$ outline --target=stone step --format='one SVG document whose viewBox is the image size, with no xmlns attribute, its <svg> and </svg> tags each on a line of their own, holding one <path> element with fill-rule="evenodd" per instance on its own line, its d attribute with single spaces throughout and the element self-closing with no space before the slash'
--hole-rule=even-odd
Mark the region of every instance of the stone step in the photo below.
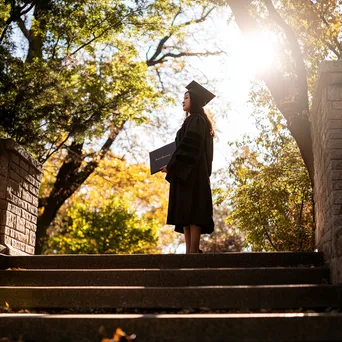
<svg viewBox="0 0 342 342">
<path fill-rule="evenodd" d="M 139 342 L 237 342 L 245 341 L 254 342 L 276 341 L 281 342 L 317 342 L 328 341 L 333 342 L 342 340 L 342 314 L 294 313 L 280 314 L 192 314 L 158 315 L 148 314 L 142 315 L 138 314 L 124 315 L 114 314 L 100 315 L 96 314 L 88 315 L 58 315 L 36 314 L 0 314 L 0 336 L 16 339 L 20 336 L 25 341 L 74 342 L 101 342 L 101 337 L 98 330 L 101 326 L 105 328 L 108 337 L 112 338 L 114 331 L 119 327 L 128 334 L 135 333 Z"/>
<path fill-rule="evenodd" d="M 311 266 L 309 265 L 318 266 L 325 264 L 322 253 L 308 252 L 264 252 L 256 253 L 233 253 L 211 254 L 199 254 L 189 255 L 179 254 L 131 255 L 59 255 L 17 256 L 10 256 L 0 255 L 0 269 L 14 268 L 35 269 L 49 268 L 52 269 L 131 269 L 137 268 L 154 269 L 197 268 L 207 268 L 262 267 L 294 267 L 304 265 Z"/>
<path fill-rule="evenodd" d="M 276 267 L 278 268 L 221 268 L 211 269 L 207 268 L 181 269 L 140 269 L 127 269 L 107 270 L 103 269 L 95 270 L 91 269 L 67 270 L 56 269 L 52 270 L 41 269 L 13 270 L 0 271 L 0 286 L 137 286 L 141 285 L 146 286 L 197 286 L 220 285 L 258 285 L 281 284 L 320 284 L 329 282 L 329 269 L 326 267 L 314 267 L 310 268 L 306 267 L 290 268 Z"/>
<path fill-rule="evenodd" d="M 0 303 L 8 303 L 11 308 L 18 309 L 47 308 L 74 308 L 78 309 L 91 308 L 101 309 L 120 308 L 174 308 L 178 309 L 189 308 L 232 309 L 238 310 L 245 309 L 291 309 L 306 308 L 319 309 L 332 307 L 341 308 L 341 294 L 342 286 L 332 285 L 264 285 L 262 286 L 209 286 L 167 287 L 146 287 L 142 286 L 126 287 L 103 286 L 89 287 L 72 286 L 68 287 L 0 287 Z"/>
</svg>

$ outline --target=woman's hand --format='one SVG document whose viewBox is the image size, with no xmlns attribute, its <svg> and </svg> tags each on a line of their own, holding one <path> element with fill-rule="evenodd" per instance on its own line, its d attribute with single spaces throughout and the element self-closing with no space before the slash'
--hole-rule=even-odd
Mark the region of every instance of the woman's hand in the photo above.
<svg viewBox="0 0 342 342">
<path fill-rule="evenodd" d="M 161 168 L 160 167 L 160 171 L 164 173 L 167 173 L 167 167 L 165 166 Z"/>
</svg>

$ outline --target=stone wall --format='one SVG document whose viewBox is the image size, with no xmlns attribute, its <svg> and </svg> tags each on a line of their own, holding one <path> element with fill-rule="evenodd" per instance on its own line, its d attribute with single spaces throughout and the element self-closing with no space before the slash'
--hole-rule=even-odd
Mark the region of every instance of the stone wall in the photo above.
<svg viewBox="0 0 342 342">
<path fill-rule="evenodd" d="M 34 254 L 38 211 L 38 206 L 39 190 L 42 173 L 42 166 L 35 160 L 20 146 L 10 139 L 0 139 L 0 253 L 12 255 L 19 255 Z"/>
<path fill-rule="evenodd" d="M 316 232 L 316 244 L 319 251 L 323 251 L 326 260 L 330 265 L 332 273 L 332 281 L 335 283 L 342 283 L 342 60 L 338 61 L 326 61 L 322 63 L 319 74 L 319 78 L 316 86 L 311 114 L 312 131 L 314 158 L 314 166 L 315 170 L 314 179 L 315 186 L 314 190 L 315 210 Z"/>
</svg>

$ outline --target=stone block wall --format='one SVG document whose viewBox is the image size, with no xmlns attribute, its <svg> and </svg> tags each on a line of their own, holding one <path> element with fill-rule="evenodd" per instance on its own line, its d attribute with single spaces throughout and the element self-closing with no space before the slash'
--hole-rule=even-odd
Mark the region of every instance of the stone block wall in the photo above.
<svg viewBox="0 0 342 342">
<path fill-rule="evenodd" d="M 10 139 L 0 139 L 0 253 L 12 255 L 21 255 L 34 254 L 35 250 L 36 230 L 37 226 L 38 206 L 39 190 L 42 174 L 42 166 L 34 159 L 19 145 Z"/>
<path fill-rule="evenodd" d="M 327 61 L 323 62 L 320 68 L 319 76 L 315 91 L 310 120 L 311 122 L 314 158 L 314 181 L 315 185 L 314 190 L 316 233 L 316 244 L 318 249 L 323 252 L 326 260 L 330 265 L 332 273 L 332 281 L 335 283 L 342 283 L 342 60 L 338 61 Z"/>
</svg>

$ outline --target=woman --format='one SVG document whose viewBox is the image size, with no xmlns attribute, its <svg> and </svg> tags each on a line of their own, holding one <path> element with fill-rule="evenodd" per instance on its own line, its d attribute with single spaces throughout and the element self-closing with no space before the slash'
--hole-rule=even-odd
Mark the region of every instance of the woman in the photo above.
<svg viewBox="0 0 342 342">
<path fill-rule="evenodd" d="M 186 253 L 199 253 L 200 235 L 212 233 L 214 228 L 211 191 L 209 178 L 211 174 L 213 155 L 213 138 L 215 134 L 212 124 L 203 107 L 216 96 L 193 80 L 186 88 L 189 90 L 184 94 L 183 109 L 188 115 L 176 136 L 176 149 L 168 165 L 160 170 L 167 173 L 166 178 L 170 184 L 169 204 L 168 211 L 167 224 L 175 225 L 175 232 L 184 233 L 186 245 Z"/>
</svg>

